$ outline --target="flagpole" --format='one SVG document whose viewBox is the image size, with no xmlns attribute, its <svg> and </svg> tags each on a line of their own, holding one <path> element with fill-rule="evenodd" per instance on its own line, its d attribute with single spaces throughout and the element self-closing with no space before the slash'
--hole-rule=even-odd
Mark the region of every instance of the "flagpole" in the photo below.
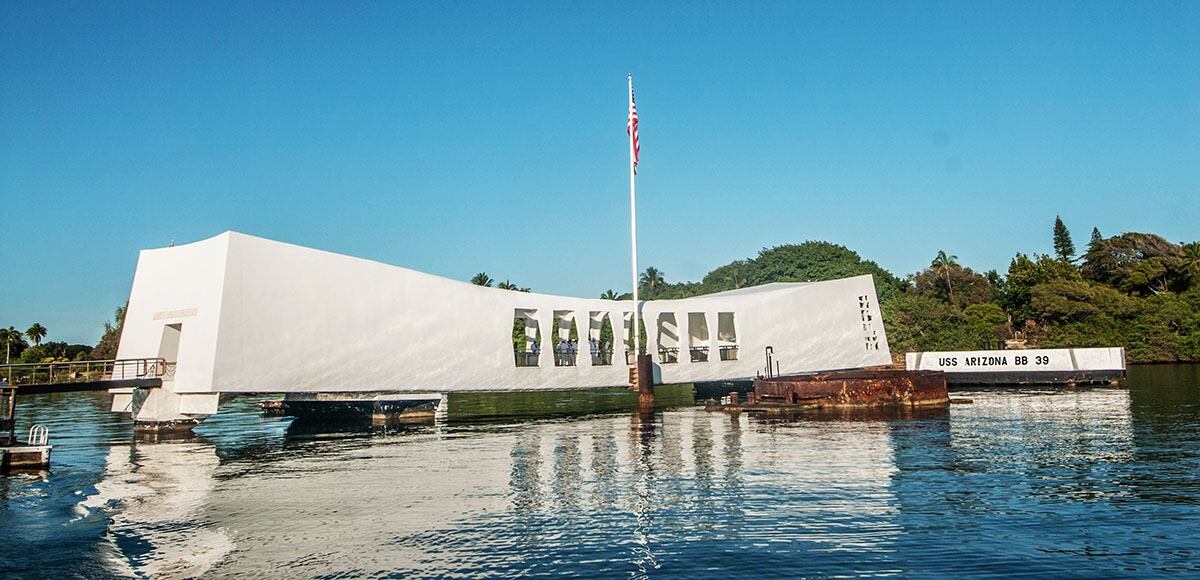
<svg viewBox="0 0 1200 580">
<path fill-rule="evenodd" d="M 635 361 L 637 356 L 641 354 L 640 335 L 640 306 L 638 286 L 637 237 L 636 208 L 636 187 L 635 183 L 636 173 L 636 157 L 634 136 L 631 130 L 629 135 L 630 169 L 630 213 L 631 235 L 631 267 L 633 310 L 633 337 Z M 634 105 L 634 99 L 632 85 L 632 73 L 628 74 L 629 107 L 632 112 Z"/>
</svg>

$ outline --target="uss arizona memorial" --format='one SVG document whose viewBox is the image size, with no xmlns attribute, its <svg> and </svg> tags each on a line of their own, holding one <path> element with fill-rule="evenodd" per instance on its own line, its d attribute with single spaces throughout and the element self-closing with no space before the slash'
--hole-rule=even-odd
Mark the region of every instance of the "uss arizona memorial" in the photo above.
<svg viewBox="0 0 1200 580">
<path fill-rule="evenodd" d="M 632 335 L 632 302 L 577 298 L 483 287 L 390 265 L 231 232 L 193 243 L 140 252 L 118 352 L 119 359 L 161 358 L 175 365 L 160 388 L 116 393 L 113 410 L 130 411 L 139 423 L 191 422 L 215 413 L 223 399 L 242 393 L 283 393 L 298 398 L 337 393 L 347 397 L 410 393 L 594 388 L 628 385 L 627 352 Z M 871 276 L 822 282 L 771 284 L 679 300 L 646 301 L 640 304 L 649 351 L 654 357 L 654 384 L 665 384 L 750 378 L 764 370 L 763 352 L 770 346 L 780 373 L 793 373 L 883 365 L 892 362 Z M 578 354 L 567 361 L 554 351 L 574 327 L 579 340 Z M 601 328 L 611 328 L 612 346 L 593 355 L 592 341 L 601 341 Z M 525 327 L 525 350 L 513 346 L 513 325 Z"/>
</svg>

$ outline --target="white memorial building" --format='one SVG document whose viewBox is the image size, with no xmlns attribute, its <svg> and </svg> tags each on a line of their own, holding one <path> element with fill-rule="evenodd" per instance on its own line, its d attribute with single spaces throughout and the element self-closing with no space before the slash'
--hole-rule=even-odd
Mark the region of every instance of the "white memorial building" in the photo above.
<svg viewBox="0 0 1200 580">
<path fill-rule="evenodd" d="M 175 364 L 160 388 L 117 394 L 113 409 L 128 411 L 141 423 L 195 420 L 216 413 L 221 400 L 240 393 L 351 394 L 571 389 L 628 386 L 633 302 L 568 297 L 484 287 L 372 261 L 230 232 L 194 243 L 140 252 L 118 352 L 119 359 L 160 358 Z M 871 276 L 864 276 L 815 283 L 778 283 L 679 300 L 644 301 L 640 311 L 646 332 L 645 351 L 653 356 L 655 384 L 669 384 L 751 378 L 764 371 L 767 346 L 782 373 L 858 368 L 892 362 Z"/>
</svg>

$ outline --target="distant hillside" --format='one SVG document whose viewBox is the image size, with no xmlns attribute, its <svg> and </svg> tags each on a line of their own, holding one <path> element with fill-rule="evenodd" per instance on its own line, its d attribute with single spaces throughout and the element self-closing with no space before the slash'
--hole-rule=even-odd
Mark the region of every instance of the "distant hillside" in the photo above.
<svg viewBox="0 0 1200 580">
<path fill-rule="evenodd" d="M 819 281 L 866 274 L 873 274 L 892 351 L 977 349 L 1008 346 L 1045 347 L 1125 346 L 1130 362 L 1200 361 L 1200 242 L 1176 244 L 1154 234 L 1127 233 L 1105 239 L 1095 228 L 1085 252 L 1078 256 L 1067 227 L 1057 218 L 1052 233 L 1056 256 L 1016 253 L 1006 273 L 994 271 L 979 273 L 958 263 L 956 256 L 941 251 L 924 270 L 899 278 L 844 246 L 817 240 L 764 249 L 754 258 L 735 261 L 712 270 L 699 282 L 668 282 L 664 273 L 651 266 L 641 276 L 640 292 L 643 299 L 676 299 L 775 282 Z"/>
</svg>

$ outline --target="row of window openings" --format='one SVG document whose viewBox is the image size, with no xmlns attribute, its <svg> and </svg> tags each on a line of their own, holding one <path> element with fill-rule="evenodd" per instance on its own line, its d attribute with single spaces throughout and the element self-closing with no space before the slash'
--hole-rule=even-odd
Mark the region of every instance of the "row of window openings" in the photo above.
<svg viewBox="0 0 1200 580">
<path fill-rule="evenodd" d="M 876 331 L 873 327 L 873 316 L 871 312 L 871 295 L 862 295 L 858 297 L 859 301 L 860 313 L 864 335 L 865 350 L 879 350 L 879 338 Z"/>
<path fill-rule="evenodd" d="M 610 315 L 606 312 L 590 312 L 589 325 L 585 338 L 580 336 L 573 311 L 554 311 L 550 336 L 554 340 L 548 345 L 543 345 L 536 309 L 515 309 L 512 336 L 516 367 L 540 367 L 544 355 L 556 366 L 576 366 L 580 356 L 590 356 L 592 366 L 608 366 L 613 364 L 614 336 Z M 657 357 L 660 364 L 673 364 L 679 362 L 681 347 L 679 327 L 675 313 L 660 313 L 655 323 L 658 350 Z M 706 362 L 710 360 L 710 339 L 708 319 L 705 313 L 687 313 L 688 323 L 687 349 L 690 362 Z M 722 361 L 738 360 L 738 351 L 734 312 L 718 312 L 717 317 L 717 332 L 718 352 L 715 359 Z M 625 365 L 634 365 L 632 331 L 632 313 L 622 313 L 625 341 Z M 645 319 L 639 319 L 640 342 L 644 353 L 647 342 Z"/>
</svg>

